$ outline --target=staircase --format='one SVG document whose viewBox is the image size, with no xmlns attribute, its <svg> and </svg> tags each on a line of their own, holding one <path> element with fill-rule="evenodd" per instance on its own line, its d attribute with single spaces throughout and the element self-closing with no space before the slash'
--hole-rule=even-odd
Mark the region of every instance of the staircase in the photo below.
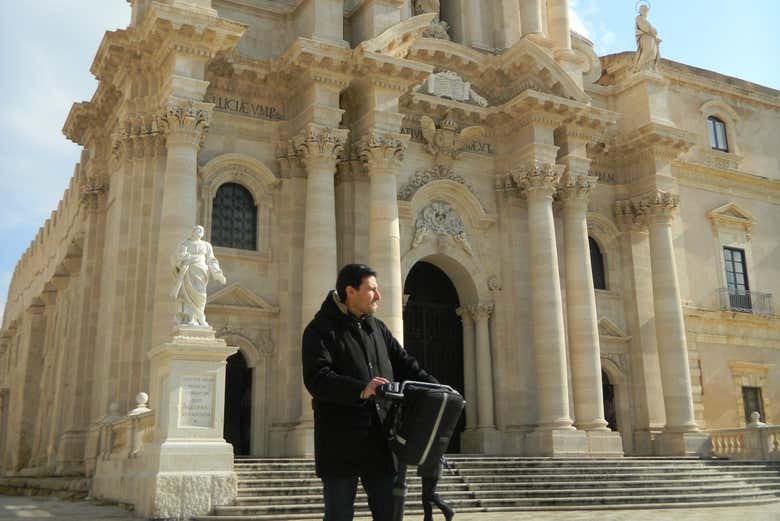
<svg viewBox="0 0 780 521">
<path fill-rule="evenodd" d="M 469 456 L 458 455 L 447 458 L 454 472 L 444 472 L 437 491 L 459 512 L 498 512 L 502 511 L 658 508 L 748 505 L 780 501 L 780 462 L 751 462 L 709 459 L 680 458 L 565 459 Z M 241 458 L 236 461 L 235 468 L 239 478 L 239 492 L 235 505 L 217 507 L 212 515 L 195 518 L 201 521 L 232 521 L 267 520 L 286 521 L 323 518 L 321 483 L 314 473 L 314 462 L 308 459 Z M 421 515 L 421 482 L 411 469 L 406 511 L 409 515 Z M 365 495 L 359 485 L 356 503 L 356 516 L 370 514 Z"/>
</svg>

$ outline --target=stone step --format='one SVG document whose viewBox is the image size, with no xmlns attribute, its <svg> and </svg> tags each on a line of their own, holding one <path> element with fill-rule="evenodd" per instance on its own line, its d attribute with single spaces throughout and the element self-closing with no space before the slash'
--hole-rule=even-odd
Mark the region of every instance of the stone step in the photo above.
<svg viewBox="0 0 780 521">
<path fill-rule="evenodd" d="M 616 471 L 596 476 L 612 479 L 629 479 L 633 480 L 642 479 L 647 481 L 656 480 L 669 480 L 714 477 L 726 475 L 737 479 L 766 476 L 767 471 L 748 471 L 721 473 L 681 472 L 670 473 L 666 472 L 659 473 L 649 472 L 641 474 Z M 576 481 L 585 478 L 593 478 L 594 474 L 538 473 L 533 475 L 518 473 L 513 474 L 507 473 L 505 474 L 462 474 L 463 480 L 469 483 L 504 481 L 545 481 L 553 479 L 561 481 L 566 480 Z"/>
<path fill-rule="evenodd" d="M 498 490 L 536 489 L 563 488 L 578 489 L 634 487 L 643 488 L 656 485 L 656 483 L 645 480 L 602 480 L 582 481 L 578 480 L 560 481 L 520 481 L 473 483 L 468 481 L 466 485 L 470 490 L 481 490 L 485 489 Z M 780 487 L 780 477 L 764 476 L 736 480 L 732 477 L 726 476 L 713 477 L 679 480 L 674 480 L 675 485 L 695 488 L 703 485 L 725 483 L 746 483 L 750 485 Z M 661 482 L 657 485 L 661 485 L 666 482 Z"/>
<path fill-rule="evenodd" d="M 251 505 L 219 506 L 215 507 L 215 514 L 220 515 L 251 515 L 286 514 L 290 517 L 301 514 L 319 513 L 321 517 L 323 509 L 321 502 L 308 504 L 297 503 L 278 503 L 271 505 Z M 455 509 L 461 512 L 479 510 L 481 507 L 478 501 L 474 499 L 448 499 L 448 503 Z M 362 498 L 358 498 L 355 503 L 355 512 L 369 512 L 368 503 Z M 419 505 L 419 503 L 411 500 L 406 503 L 410 506 Z"/>
<path fill-rule="evenodd" d="M 322 485 L 318 482 L 316 485 L 306 486 L 295 486 L 289 487 L 279 486 L 257 487 L 245 487 L 239 486 L 238 493 L 240 497 L 274 495 L 321 494 L 322 490 Z M 437 489 L 441 493 L 445 493 L 464 492 L 469 490 L 468 485 L 461 483 L 439 483 Z M 408 485 L 410 493 L 419 492 L 422 488 L 420 483 L 412 483 Z"/>
</svg>

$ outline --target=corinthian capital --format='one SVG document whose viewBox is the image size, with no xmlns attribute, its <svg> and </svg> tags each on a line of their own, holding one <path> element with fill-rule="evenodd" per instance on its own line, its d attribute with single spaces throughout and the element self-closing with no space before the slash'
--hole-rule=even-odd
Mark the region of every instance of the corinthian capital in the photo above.
<svg viewBox="0 0 780 521">
<path fill-rule="evenodd" d="M 475 322 L 479 322 L 483 320 L 487 320 L 492 314 L 494 310 L 494 304 L 490 303 L 491 304 L 483 304 L 471 305 L 467 307 L 468 310 L 472 317 Z"/>
<path fill-rule="evenodd" d="M 560 191 L 561 198 L 564 203 L 565 208 L 586 210 L 592 189 L 595 187 L 598 177 L 594 176 L 580 175 L 572 177 L 568 177 L 563 184 Z"/>
<path fill-rule="evenodd" d="M 210 124 L 211 115 L 214 104 L 174 98 L 167 103 L 158 125 L 161 130 L 166 133 L 169 141 L 173 139 L 188 142 L 193 145 L 200 145 Z"/>
<path fill-rule="evenodd" d="M 547 163 L 535 162 L 531 164 L 522 166 L 512 173 L 512 177 L 515 182 L 528 197 L 538 196 L 549 197 L 553 196 L 557 188 L 564 166 Z"/>
<path fill-rule="evenodd" d="M 654 193 L 649 195 L 628 200 L 618 201 L 616 204 L 616 215 L 621 226 L 643 227 L 651 221 L 656 222 L 671 222 L 674 213 L 679 206 L 680 199 L 678 195 L 662 190 L 658 190 Z"/>
<path fill-rule="evenodd" d="M 367 166 L 369 173 L 373 170 L 378 169 L 396 169 L 400 167 L 404 157 L 404 153 L 410 137 L 409 135 L 390 133 L 384 133 L 372 131 L 361 138 L 358 144 L 358 151 L 361 161 Z"/>
<path fill-rule="evenodd" d="M 306 129 L 292 139 L 291 144 L 296 153 L 305 163 L 314 160 L 327 159 L 335 162 L 342 153 L 349 131 L 346 129 L 338 129 L 313 125 L 309 125 Z"/>
</svg>

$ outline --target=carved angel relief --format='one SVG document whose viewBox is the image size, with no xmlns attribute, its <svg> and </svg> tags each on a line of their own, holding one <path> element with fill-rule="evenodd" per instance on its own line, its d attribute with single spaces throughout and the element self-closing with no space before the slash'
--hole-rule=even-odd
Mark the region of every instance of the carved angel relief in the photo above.
<svg viewBox="0 0 780 521">
<path fill-rule="evenodd" d="M 466 236 L 465 229 L 463 222 L 457 211 L 444 201 L 433 201 L 421 211 L 416 221 L 415 226 L 416 230 L 411 247 L 413 249 L 417 248 L 429 234 L 433 234 L 442 237 L 450 236 L 468 255 L 473 255 L 473 251 L 469 242 Z"/>
<path fill-rule="evenodd" d="M 427 143 L 427 149 L 434 157 L 435 164 L 447 168 L 451 168 L 454 161 L 463 149 L 486 134 L 485 128 L 481 126 L 470 126 L 458 131 L 458 126 L 448 113 L 437 128 L 434 120 L 427 116 L 421 116 L 421 125 L 423 136 Z"/>
</svg>

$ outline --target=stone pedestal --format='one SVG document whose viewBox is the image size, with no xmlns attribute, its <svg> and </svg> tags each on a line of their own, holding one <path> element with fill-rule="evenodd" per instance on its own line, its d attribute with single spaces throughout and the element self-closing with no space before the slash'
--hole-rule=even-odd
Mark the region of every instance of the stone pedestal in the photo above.
<svg viewBox="0 0 780 521">
<path fill-rule="evenodd" d="M 231 504 L 237 493 L 237 477 L 233 469 L 233 449 L 223 438 L 225 378 L 226 358 L 237 351 L 214 337 L 214 331 L 207 328 L 189 328 L 181 327 L 174 331 L 174 339 L 150 351 L 152 408 L 157 411 L 154 442 L 144 447 L 143 464 L 147 476 L 143 481 L 143 497 L 136 505 L 136 510 L 143 516 L 153 518 L 185 518 L 209 513 L 215 505 Z"/>
<path fill-rule="evenodd" d="M 525 453 L 527 456 L 570 457 L 584 456 L 588 451 L 589 441 L 585 432 L 577 430 L 549 429 L 551 430 L 536 430 L 527 434 L 525 442 Z"/>
<path fill-rule="evenodd" d="M 503 440 L 498 430 L 494 428 L 479 428 L 475 429 L 468 429 L 463 432 L 461 438 L 461 451 L 464 453 L 489 455 L 502 454 L 503 450 Z"/>
<path fill-rule="evenodd" d="M 709 457 L 712 451 L 711 442 L 709 434 L 701 432 L 679 432 L 665 431 L 656 437 L 654 442 L 655 453 L 658 455 L 671 456 L 692 456 Z"/>
<path fill-rule="evenodd" d="M 586 432 L 588 448 L 588 455 L 592 457 L 622 457 L 624 453 L 623 450 L 622 438 L 619 432 L 608 430 L 590 430 Z"/>
</svg>

